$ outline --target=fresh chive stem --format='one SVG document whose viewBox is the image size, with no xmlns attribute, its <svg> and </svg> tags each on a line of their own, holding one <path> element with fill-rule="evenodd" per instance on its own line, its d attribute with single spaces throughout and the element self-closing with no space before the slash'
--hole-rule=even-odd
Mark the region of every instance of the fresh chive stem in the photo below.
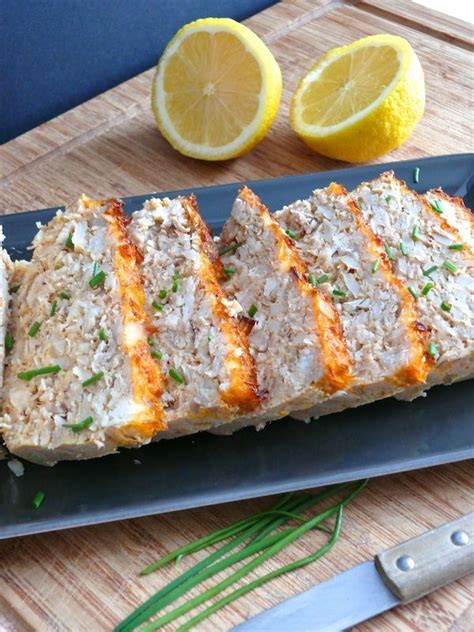
<svg viewBox="0 0 474 632">
<path fill-rule="evenodd" d="M 242 242 L 237 242 L 235 243 L 225 247 L 218 252 L 219 256 L 222 256 L 227 254 L 236 252 L 237 249 L 242 246 Z"/>
<path fill-rule="evenodd" d="M 251 318 L 253 318 L 257 312 L 258 310 L 257 306 L 254 304 L 252 304 L 249 309 L 248 312 L 248 316 Z"/>
<path fill-rule="evenodd" d="M 404 242 L 400 242 L 400 250 L 403 256 L 407 256 L 408 254 L 408 250 L 406 245 Z"/>
<path fill-rule="evenodd" d="M 233 277 L 236 272 L 236 270 L 232 268 L 223 268 L 223 271 L 228 280 L 229 280 Z"/>
<path fill-rule="evenodd" d="M 13 335 L 9 332 L 8 331 L 5 335 L 4 343 L 5 347 L 5 350 L 8 352 L 12 350 L 14 344 L 14 340 Z"/>
<path fill-rule="evenodd" d="M 310 284 L 314 287 L 316 287 L 318 283 L 316 278 L 314 274 L 310 273 L 308 276 L 308 280 Z"/>
<path fill-rule="evenodd" d="M 63 424 L 63 426 L 70 429 L 74 432 L 77 433 L 82 431 L 83 430 L 88 428 L 93 422 L 93 418 L 89 416 L 80 422 L 79 422 L 75 424 Z"/>
<path fill-rule="evenodd" d="M 407 288 L 408 290 L 415 300 L 417 300 L 419 297 L 418 293 L 415 290 L 412 286 L 408 286 Z"/>
<path fill-rule="evenodd" d="M 57 310 L 58 301 L 55 298 L 51 306 L 50 312 L 50 316 L 54 316 Z"/>
<path fill-rule="evenodd" d="M 391 261 L 395 261 L 395 257 L 388 243 L 386 241 L 384 244 L 384 248 L 388 258 Z"/>
<path fill-rule="evenodd" d="M 420 231 L 418 226 L 416 225 L 415 225 L 412 230 L 411 236 L 413 241 L 418 241 L 420 237 Z"/>
<path fill-rule="evenodd" d="M 393 198 L 393 196 L 391 195 L 387 195 L 385 198 L 385 202 L 387 203 L 391 203 L 390 202 Z"/>
<path fill-rule="evenodd" d="M 70 299 L 70 295 L 67 293 L 63 291 L 60 294 L 60 298 L 65 300 L 69 300 Z"/>
<path fill-rule="evenodd" d="M 434 283 L 430 282 L 429 282 L 427 283 L 426 283 L 421 292 L 422 296 L 426 296 L 434 286 Z"/>
<path fill-rule="evenodd" d="M 27 381 L 29 381 L 35 377 L 43 375 L 52 374 L 58 373 L 62 368 L 58 365 L 53 365 L 51 366 L 47 366 L 18 373 L 17 376 L 20 379 Z"/>
<path fill-rule="evenodd" d="M 436 344 L 434 342 L 430 342 L 428 346 L 428 354 L 433 358 L 437 357 L 438 351 Z"/>
<path fill-rule="evenodd" d="M 421 168 L 417 167 L 413 170 L 413 181 L 415 184 L 419 183 L 420 177 L 420 169 Z"/>
<path fill-rule="evenodd" d="M 286 531 L 282 534 L 275 534 L 274 538 L 280 536 L 276 541 L 269 545 L 267 540 L 272 539 L 272 535 L 266 540 L 254 543 L 253 545 L 235 553 L 226 559 L 216 563 L 203 574 L 215 574 L 246 557 L 257 552 L 263 548 L 261 553 L 223 580 L 190 600 L 142 628 L 141 632 L 150 632 L 172 621 L 212 598 L 246 575 L 259 565 L 275 555 L 302 535 L 340 511 L 344 507 L 365 487 L 366 481 L 358 485 L 355 491 L 350 494 L 340 502 L 330 507 L 316 516 L 307 520 L 300 526 Z"/>
<path fill-rule="evenodd" d="M 322 284 L 326 283 L 329 279 L 329 276 L 326 274 L 322 274 L 317 280 L 318 284 Z"/>
<path fill-rule="evenodd" d="M 300 559 L 280 567 L 252 581 L 223 597 L 215 603 L 196 615 L 177 629 L 177 632 L 186 632 L 221 608 L 276 577 L 307 565 L 317 560 L 327 553 L 334 545 L 338 539 L 342 528 L 343 506 L 340 505 L 337 512 L 336 521 L 330 537 L 327 543 L 322 546 L 313 553 Z"/>
<path fill-rule="evenodd" d="M 441 309 L 446 312 L 450 312 L 451 310 L 451 304 L 448 303 L 444 301 L 442 301 L 441 304 Z"/>
<path fill-rule="evenodd" d="M 16 284 L 18 285 L 13 286 L 10 291 L 12 293 L 17 293 L 19 289 L 21 286 L 21 284 Z"/>
<path fill-rule="evenodd" d="M 184 378 L 179 372 L 172 368 L 169 371 L 169 376 L 178 383 L 181 384 L 183 384 L 185 382 Z"/>
<path fill-rule="evenodd" d="M 98 333 L 98 336 L 99 340 L 106 342 L 108 341 L 108 338 L 103 328 L 101 328 Z"/>
<path fill-rule="evenodd" d="M 28 336 L 33 337 L 35 337 L 38 332 L 39 331 L 41 326 L 41 322 L 39 321 L 35 321 L 31 326 L 28 332 Z"/>
<path fill-rule="evenodd" d="M 93 289 L 97 288 L 100 285 L 104 282 L 106 277 L 106 273 L 103 271 L 99 271 L 90 279 L 89 284 L 89 286 Z"/>
<path fill-rule="evenodd" d="M 332 292 L 333 296 L 344 298 L 347 296 L 347 293 L 337 288 L 334 288 Z"/>
<path fill-rule="evenodd" d="M 180 593 L 185 592 L 184 585 L 193 585 L 201 580 L 190 581 L 194 576 L 198 576 L 202 570 L 212 565 L 219 559 L 241 544 L 250 536 L 272 521 L 273 517 L 267 517 L 262 520 L 259 513 L 249 518 L 242 520 L 188 545 L 180 548 L 142 570 L 141 575 L 148 574 L 183 555 L 200 550 L 210 545 L 235 535 L 235 538 L 228 542 L 186 571 L 159 591 L 138 608 L 116 627 L 115 632 L 128 632 L 145 621 L 163 607 L 163 603 L 166 597 L 166 605 L 174 599 L 168 597 L 175 589 L 181 588 Z M 287 499 L 286 503 L 278 502 L 276 508 L 281 509 L 289 506 L 294 510 L 294 502 L 290 504 Z M 280 518 L 279 524 L 286 522 L 286 518 Z"/>
<path fill-rule="evenodd" d="M 95 384 L 101 380 L 104 376 L 104 373 L 105 372 L 101 371 L 94 374 L 90 377 L 82 382 L 81 385 L 83 388 L 87 388 L 87 387 Z"/>
<path fill-rule="evenodd" d="M 464 244 L 462 243 L 456 243 L 448 246 L 448 249 L 454 251 L 462 251 L 464 247 Z"/>
<path fill-rule="evenodd" d="M 439 266 L 435 265 L 433 265 L 423 270 L 423 275 L 425 276 L 429 276 L 439 268 Z"/>
<path fill-rule="evenodd" d="M 153 350 L 150 352 L 152 357 L 157 360 L 161 360 L 162 358 L 162 353 L 156 350 Z"/>
<path fill-rule="evenodd" d="M 69 250 L 70 250 L 74 249 L 74 245 L 72 237 L 73 237 L 73 231 L 70 231 L 67 238 L 65 243 L 65 247 Z"/>
<path fill-rule="evenodd" d="M 284 524 L 289 519 L 285 516 L 272 517 L 272 511 L 285 511 L 301 513 L 310 507 L 331 497 L 353 486 L 347 483 L 328 488 L 316 495 L 312 496 L 308 494 L 298 498 L 292 498 L 291 494 L 284 497 L 264 514 L 271 514 L 263 517 L 261 513 L 240 521 L 228 527 L 203 538 L 199 541 L 180 548 L 143 570 L 141 574 L 148 574 L 180 556 L 199 550 L 213 543 L 226 538 L 231 534 L 237 533 L 236 537 L 190 569 L 162 589 L 141 606 L 116 628 L 116 632 L 124 632 L 132 630 L 186 591 L 202 581 L 204 577 L 209 577 L 219 572 L 231 564 L 270 546 L 292 532 L 291 528 L 267 538 L 267 534 Z M 246 548 L 222 560 L 218 568 L 214 562 L 253 535 L 257 536 Z M 177 586 L 181 589 L 176 591 Z"/>
<path fill-rule="evenodd" d="M 45 497 L 45 492 L 41 490 L 35 494 L 35 495 L 32 502 L 33 506 L 35 509 L 39 509 L 39 508 L 43 502 Z"/>
<path fill-rule="evenodd" d="M 161 289 L 158 294 L 159 298 L 163 300 L 164 299 L 166 298 L 168 293 L 165 289 Z"/>
<path fill-rule="evenodd" d="M 454 263 L 449 260 L 445 260 L 443 263 L 443 266 L 449 271 L 454 274 L 455 274 L 458 272 L 458 268 Z"/>
<path fill-rule="evenodd" d="M 436 213 L 441 214 L 443 213 L 443 210 L 438 200 L 434 200 L 434 201 L 429 203 L 431 207 Z"/>
<path fill-rule="evenodd" d="M 378 257 L 374 262 L 371 269 L 372 274 L 376 273 L 377 269 L 378 270 L 380 262 L 380 260 Z"/>
<path fill-rule="evenodd" d="M 175 293 L 180 289 L 180 277 L 179 273 L 175 273 L 172 278 L 172 292 Z"/>
<path fill-rule="evenodd" d="M 152 300 L 152 305 L 155 310 L 162 312 L 164 308 L 164 306 L 160 303 L 158 301 L 154 300 L 153 302 Z"/>
<path fill-rule="evenodd" d="M 297 237 L 297 232 L 291 229 L 288 229 L 284 232 L 292 239 L 296 239 Z"/>
</svg>

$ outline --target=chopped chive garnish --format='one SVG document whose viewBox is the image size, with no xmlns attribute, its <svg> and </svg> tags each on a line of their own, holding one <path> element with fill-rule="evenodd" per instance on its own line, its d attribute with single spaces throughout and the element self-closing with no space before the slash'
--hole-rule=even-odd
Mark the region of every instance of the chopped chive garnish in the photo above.
<svg viewBox="0 0 474 632">
<path fill-rule="evenodd" d="M 8 352 L 12 350 L 14 344 L 14 340 L 13 335 L 9 332 L 7 332 L 5 336 L 5 340 L 4 342 L 5 346 L 5 350 Z"/>
<path fill-rule="evenodd" d="M 99 381 L 104 377 L 104 373 L 105 372 L 101 371 L 99 372 L 94 374 L 90 377 L 81 383 L 82 388 L 87 388 L 87 387 L 95 384 Z"/>
<path fill-rule="evenodd" d="M 92 276 L 95 276 L 99 270 L 98 265 L 99 264 L 95 261 L 93 264 Z"/>
<path fill-rule="evenodd" d="M 30 370 L 18 373 L 17 376 L 20 379 L 27 381 L 29 381 L 35 377 L 43 375 L 52 374 L 58 373 L 62 368 L 58 365 L 51 365 L 53 366 L 48 366 Z"/>
<path fill-rule="evenodd" d="M 454 251 L 459 251 L 463 250 L 464 246 L 464 244 L 462 243 L 456 243 L 448 246 L 448 249 Z"/>
<path fill-rule="evenodd" d="M 219 256 L 222 256 L 226 254 L 233 253 L 243 244 L 240 242 L 236 242 L 235 244 L 225 247 L 221 250 L 218 252 Z"/>
<path fill-rule="evenodd" d="M 168 294 L 166 290 L 162 289 L 163 290 L 160 290 L 158 295 L 160 299 L 164 299 L 168 296 L 166 295 Z"/>
<path fill-rule="evenodd" d="M 413 241 L 417 241 L 419 239 L 420 235 L 420 233 L 419 229 L 417 225 L 416 224 L 413 228 L 411 235 Z"/>
<path fill-rule="evenodd" d="M 454 274 L 458 272 L 458 268 L 454 263 L 449 260 L 445 260 L 443 263 L 443 266 L 452 273 Z"/>
<path fill-rule="evenodd" d="M 170 369 L 169 372 L 169 376 L 177 382 L 177 383 L 182 384 L 184 383 L 184 377 L 178 372 L 174 369 Z"/>
<path fill-rule="evenodd" d="M 347 296 L 347 293 L 343 291 L 336 288 L 332 291 L 333 296 L 344 298 Z"/>
<path fill-rule="evenodd" d="M 11 293 L 17 293 L 21 285 L 22 284 L 18 284 L 14 286 L 10 289 Z"/>
<path fill-rule="evenodd" d="M 66 241 L 65 243 L 65 247 L 69 250 L 70 250 L 74 249 L 74 245 L 72 237 L 73 235 L 73 231 L 70 231 Z"/>
<path fill-rule="evenodd" d="M 428 269 L 423 270 L 423 275 L 425 276 L 429 276 L 439 268 L 439 266 L 435 265 L 433 265 L 427 268 Z"/>
<path fill-rule="evenodd" d="M 413 287 L 409 286 L 407 288 L 408 290 L 415 300 L 417 300 L 419 296 L 417 292 L 415 291 Z"/>
<path fill-rule="evenodd" d="M 387 195 L 385 198 L 385 202 L 388 203 L 393 199 L 393 196 L 391 195 Z"/>
<path fill-rule="evenodd" d="M 413 182 L 415 183 L 419 183 L 420 175 L 420 169 L 421 168 L 417 167 L 413 170 Z"/>
<path fill-rule="evenodd" d="M 400 245 L 400 250 L 403 255 L 406 256 L 408 255 L 408 251 L 407 246 L 403 243 L 405 242 L 401 242 Z"/>
<path fill-rule="evenodd" d="M 45 495 L 44 491 L 39 490 L 35 495 L 33 499 L 32 503 L 35 509 L 39 509 L 45 497 Z"/>
<path fill-rule="evenodd" d="M 54 316 L 57 310 L 57 308 L 58 302 L 56 298 L 52 303 L 50 311 L 50 316 Z"/>
<path fill-rule="evenodd" d="M 249 309 L 248 312 L 249 317 L 252 318 L 254 317 L 258 310 L 257 306 L 254 304 L 252 304 Z"/>
<path fill-rule="evenodd" d="M 291 239 L 295 239 L 297 238 L 297 234 L 296 231 L 289 229 L 288 228 L 285 232 Z"/>
<path fill-rule="evenodd" d="M 207 336 L 208 342 L 212 341 L 212 336 L 209 335 Z"/>
<path fill-rule="evenodd" d="M 164 306 L 160 303 L 158 301 L 154 300 L 152 303 L 153 308 L 158 311 L 162 312 L 164 308 Z"/>
<path fill-rule="evenodd" d="M 329 280 L 329 276 L 326 274 L 322 274 L 317 280 L 318 284 L 322 284 L 327 282 Z"/>
<path fill-rule="evenodd" d="M 67 293 L 63 291 L 60 294 L 60 298 L 65 299 L 63 300 L 68 300 L 70 299 L 70 295 Z"/>
<path fill-rule="evenodd" d="M 108 341 L 108 338 L 104 330 L 105 329 L 100 329 L 98 333 L 98 336 L 99 340 L 106 342 Z"/>
<path fill-rule="evenodd" d="M 430 202 L 431 209 L 432 208 L 436 213 L 441 214 L 443 213 L 443 210 L 438 200 L 434 200 L 436 201 Z"/>
<path fill-rule="evenodd" d="M 153 338 L 152 337 L 148 337 L 147 340 L 149 346 L 154 346 L 155 344 L 155 342 Z"/>
<path fill-rule="evenodd" d="M 433 358 L 435 358 L 437 356 L 438 352 L 437 346 L 432 342 L 430 342 L 428 346 L 428 354 Z"/>
<path fill-rule="evenodd" d="M 446 312 L 450 312 L 451 310 L 451 304 L 448 303 L 444 301 L 441 304 L 441 309 Z"/>
<path fill-rule="evenodd" d="M 430 282 L 427 282 L 420 293 L 424 296 L 426 296 L 429 292 L 434 286 L 434 283 Z"/>
<path fill-rule="evenodd" d="M 28 332 L 28 336 L 33 337 L 35 337 L 39 330 L 41 326 L 41 322 L 37 321 L 35 321 L 30 328 Z"/>
<path fill-rule="evenodd" d="M 371 269 L 372 274 L 373 274 L 378 270 L 380 262 L 380 259 L 377 258 L 374 262 Z"/>
<path fill-rule="evenodd" d="M 153 350 L 150 352 L 152 357 L 157 360 L 161 360 L 162 358 L 162 353 L 156 350 Z"/>
<path fill-rule="evenodd" d="M 178 291 L 180 287 L 180 277 L 179 273 L 175 273 L 173 276 L 172 281 L 172 292 L 174 293 L 178 292 Z"/>
<path fill-rule="evenodd" d="M 93 289 L 94 289 L 98 286 L 103 283 L 106 277 L 106 273 L 103 271 L 99 271 L 91 278 L 89 282 L 89 286 Z"/>
<path fill-rule="evenodd" d="M 316 278 L 314 274 L 310 273 L 308 276 L 308 280 L 310 284 L 314 287 L 316 287 L 318 283 Z"/>
<path fill-rule="evenodd" d="M 70 429 L 74 432 L 76 432 L 76 433 L 88 428 L 93 422 L 93 418 L 89 416 L 80 422 L 79 422 L 75 424 L 63 424 L 63 426 Z"/>
<path fill-rule="evenodd" d="M 236 272 L 236 270 L 231 268 L 223 268 L 223 271 L 227 279 L 231 279 Z"/>
<path fill-rule="evenodd" d="M 384 247 L 386 253 L 388 258 L 390 261 L 394 261 L 395 259 L 395 257 L 388 243 L 385 242 Z"/>
</svg>

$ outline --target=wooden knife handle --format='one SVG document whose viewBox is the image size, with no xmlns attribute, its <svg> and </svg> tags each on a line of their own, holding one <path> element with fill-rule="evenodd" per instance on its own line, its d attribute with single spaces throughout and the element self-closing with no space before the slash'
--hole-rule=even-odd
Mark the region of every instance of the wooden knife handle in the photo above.
<svg viewBox="0 0 474 632">
<path fill-rule="evenodd" d="M 454 521 L 432 530 L 420 536 L 405 542 L 376 555 L 375 564 L 380 575 L 390 590 L 404 603 L 410 602 L 474 571 L 474 511 Z"/>
</svg>

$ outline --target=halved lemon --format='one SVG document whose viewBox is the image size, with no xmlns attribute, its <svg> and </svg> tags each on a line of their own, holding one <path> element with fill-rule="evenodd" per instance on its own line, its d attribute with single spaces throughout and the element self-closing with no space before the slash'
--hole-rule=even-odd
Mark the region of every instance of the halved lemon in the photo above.
<svg viewBox="0 0 474 632">
<path fill-rule="evenodd" d="M 152 109 L 160 131 L 175 149 L 185 155 L 206 160 L 222 160 L 242 155 L 256 145 L 267 133 L 277 113 L 281 97 L 282 84 L 280 69 L 272 54 L 259 37 L 248 28 L 231 19 L 207 18 L 189 23 L 176 34 L 167 46 L 158 64 L 152 91 Z"/>
<path fill-rule="evenodd" d="M 401 37 L 381 34 L 364 38 L 345 46 L 333 49 L 320 58 L 300 82 L 292 97 L 290 116 L 290 124 L 307 145 L 319 153 L 337 159 L 352 162 L 366 162 L 392 150 L 409 138 L 424 112 L 425 96 L 424 74 L 420 62 L 407 40 Z"/>
</svg>

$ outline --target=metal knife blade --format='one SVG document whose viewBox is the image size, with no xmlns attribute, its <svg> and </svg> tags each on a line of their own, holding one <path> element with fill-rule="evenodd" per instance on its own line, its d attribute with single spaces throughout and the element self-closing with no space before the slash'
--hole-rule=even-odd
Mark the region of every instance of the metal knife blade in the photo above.
<svg viewBox="0 0 474 632">
<path fill-rule="evenodd" d="M 235 628 L 240 632 L 338 632 L 388 610 L 401 603 L 408 603 L 474 571 L 474 511 L 417 537 L 395 546 L 376 555 L 374 561 L 365 562 L 334 577 L 260 614 Z"/>
<path fill-rule="evenodd" d="M 254 617 L 233 629 L 239 632 L 316 632 L 338 632 L 398 605 L 400 601 L 385 585 L 377 571 L 373 561 L 368 561 L 350 569 Z"/>
</svg>

